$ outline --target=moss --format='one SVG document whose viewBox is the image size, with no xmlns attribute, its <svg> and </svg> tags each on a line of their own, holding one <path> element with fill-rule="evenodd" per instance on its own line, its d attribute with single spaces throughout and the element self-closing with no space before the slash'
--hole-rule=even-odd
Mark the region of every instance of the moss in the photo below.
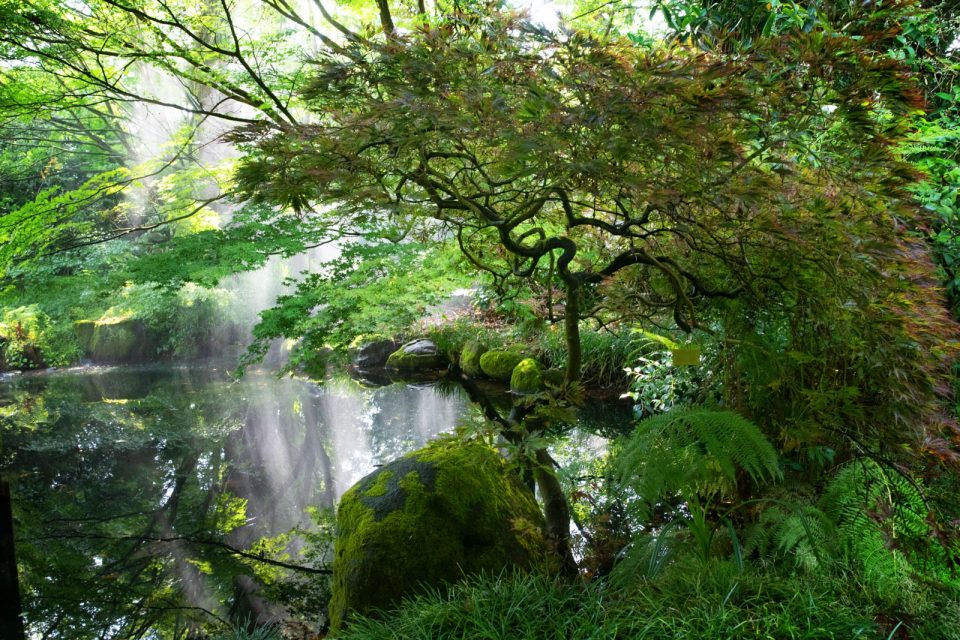
<svg viewBox="0 0 960 640">
<path fill-rule="evenodd" d="M 121 362 L 142 360 L 153 353 L 153 343 L 143 322 L 130 316 L 115 316 L 91 320 L 82 320 L 74 323 L 74 330 L 86 356 L 98 362 Z"/>
<path fill-rule="evenodd" d="M 396 475 L 390 471 L 385 471 L 385 472 L 378 474 L 374 483 L 363 491 L 363 497 L 370 498 L 382 497 L 388 493 L 389 481 Z"/>
<path fill-rule="evenodd" d="M 481 374 L 480 358 L 487 352 L 487 348 L 483 344 L 476 340 L 470 340 L 464 344 L 459 360 L 459 365 L 462 371 L 470 376 L 477 376 Z"/>
<path fill-rule="evenodd" d="M 403 371 L 409 371 L 441 368 L 446 365 L 446 361 L 443 355 L 439 354 L 409 354 L 400 349 L 391 354 L 387 360 L 386 368 Z"/>
<path fill-rule="evenodd" d="M 435 586 L 482 572 L 497 574 L 508 568 L 530 567 L 549 555 L 542 534 L 542 516 L 531 494 L 507 469 L 496 451 L 484 444 L 441 441 L 401 458 L 364 478 L 342 496 L 338 512 L 338 536 L 335 544 L 333 590 L 329 613 L 334 630 L 339 629 L 350 612 L 368 613 L 388 607 L 425 586 Z"/>
<path fill-rule="evenodd" d="M 484 374 L 494 379 L 504 381 L 509 381 L 513 371 L 517 364 L 518 364 L 527 357 L 523 354 L 514 350 L 492 350 L 486 352 L 480 356 L 479 361 L 480 368 Z"/>
<path fill-rule="evenodd" d="M 74 322 L 74 331 L 85 353 L 89 353 L 92 344 L 94 332 L 96 325 L 96 321 L 92 320 L 82 320 Z"/>
<path fill-rule="evenodd" d="M 517 364 L 512 372 L 510 380 L 511 391 L 518 394 L 531 394 L 539 392 L 542 388 L 542 378 L 541 367 L 535 359 L 531 358 L 526 358 Z"/>
<path fill-rule="evenodd" d="M 393 340 L 393 337 L 387 334 L 379 333 L 368 333 L 355 336 L 348 346 L 348 350 L 357 350 L 369 343 L 389 340 Z"/>
<path fill-rule="evenodd" d="M 127 359 L 138 343 L 136 327 L 136 321 L 131 318 L 111 318 L 111 319 L 96 321 L 90 345 L 89 353 L 94 359 L 104 361 L 114 361 Z"/>
</svg>

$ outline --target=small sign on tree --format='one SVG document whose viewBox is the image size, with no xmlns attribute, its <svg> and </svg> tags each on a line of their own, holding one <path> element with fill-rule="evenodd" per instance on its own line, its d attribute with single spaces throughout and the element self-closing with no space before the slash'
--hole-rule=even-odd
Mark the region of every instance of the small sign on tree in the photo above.
<svg viewBox="0 0 960 640">
<path fill-rule="evenodd" d="M 698 366 L 700 362 L 701 351 L 699 346 L 681 346 L 683 347 L 671 348 L 673 366 L 677 367 L 686 366 Z"/>
</svg>

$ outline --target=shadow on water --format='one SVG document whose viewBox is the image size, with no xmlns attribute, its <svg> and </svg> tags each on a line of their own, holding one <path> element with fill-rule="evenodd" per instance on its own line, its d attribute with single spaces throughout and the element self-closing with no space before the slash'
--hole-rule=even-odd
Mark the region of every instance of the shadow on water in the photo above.
<svg viewBox="0 0 960 640">
<path fill-rule="evenodd" d="M 476 417 L 465 395 L 456 385 L 404 384 L 368 387 L 348 378 L 334 378 L 323 385 L 255 373 L 233 382 L 221 368 L 150 366 L 83 369 L 12 377 L 0 381 L 0 474 L 11 484 L 24 616 L 31 636 L 50 638 L 194 637 L 202 627 L 240 615 L 285 615 L 265 601 L 275 594 L 257 592 L 288 564 L 310 564 L 299 557 L 301 537 L 285 535 L 292 530 L 316 531 L 310 513 L 332 508 L 342 492 L 375 467 L 423 445 L 432 437 Z M 323 558 L 311 558 L 315 572 L 322 572 Z"/>
</svg>

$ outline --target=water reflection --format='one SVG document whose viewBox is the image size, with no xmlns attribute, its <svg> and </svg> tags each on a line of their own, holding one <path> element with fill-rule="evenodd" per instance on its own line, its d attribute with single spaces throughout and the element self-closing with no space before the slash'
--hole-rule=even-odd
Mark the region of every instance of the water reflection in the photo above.
<svg viewBox="0 0 960 640">
<path fill-rule="evenodd" d="M 218 371 L 183 368 L 111 368 L 9 378 L 0 385 L 0 468 L 13 484 L 17 538 L 27 621 L 32 633 L 49 638 L 136 637 L 147 628 L 159 637 L 185 637 L 210 620 L 227 620 L 238 597 L 236 576 L 258 575 L 258 567 L 230 549 L 247 549 L 258 540 L 309 525 L 307 507 L 331 507 L 342 492 L 375 467 L 423 444 L 432 436 L 454 427 L 468 412 L 467 400 L 456 389 L 403 385 L 369 389 L 347 379 L 323 385 L 253 373 L 235 383 Z"/>
<path fill-rule="evenodd" d="M 25 615 L 32 637 L 72 639 L 105 638 L 199 638 L 209 626 L 264 612 L 278 613 L 267 601 L 283 589 L 286 600 L 316 631 L 322 606 L 310 589 L 324 582 L 311 573 L 293 585 L 283 564 L 323 564 L 324 558 L 301 559 L 302 538 L 282 535 L 296 528 L 312 529 L 308 509 L 332 507 L 343 492 L 375 467 L 419 447 L 439 433 L 479 419 L 460 387 L 447 384 L 396 384 L 372 389 L 345 377 L 318 384 L 254 373 L 234 382 L 219 368 L 161 367 L 96 368 L 0 378 L 0 472 L 11 484 Z M 596 463 L 604 443 L 582 432 L 557 451 L 575 478 L 591 472 L 576 465 L 577 458 Z M 629 423 L 629 411 L 592 402 L 581 420 L 595 425 Z"/>
</svg>

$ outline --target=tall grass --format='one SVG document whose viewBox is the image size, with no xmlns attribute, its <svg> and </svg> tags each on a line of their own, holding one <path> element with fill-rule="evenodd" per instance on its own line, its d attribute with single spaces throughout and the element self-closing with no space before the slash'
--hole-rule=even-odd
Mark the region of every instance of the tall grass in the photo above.
<svg viewBox="0 0 960 640">
<path fill-rule="evenodd" d="M 638 347 L 637 335 L 626 329 L 617 332 L 584 328 L 581 332 L 582 364 L 582 379 L 585 385 L 596 387 L 627 387 L 626 367 L 631 366 L 633 357 Z M 565 336 L 558 326 L 537 335 L 533 348 L 537 356 L 546 366 L 554 368 L 563 368 L 567 361 L 567 352 Z"/>
<path fill-rule="evenodd" d="M 795 577 L 755 573 L 739 573 L 726 566 L 684 566 L 683 575 L 656 582 L 639 580 L 633 590 L 615 590 L 601 583 L 568 582 L 535 576 L 477 578 L 406 601 L 383 618 L 358 617 L 336 637 L 342 640 L 422 639 L 495 640 L 588 639 L 673 640 L 681 638 L 730 640 L 763 639 L 790 640 L 884 638 L 899 624 L 904 631 L 909 626 L 879 614 L 876 610 L 832 590 L 829 585 L 802 582 Z M 910 637 L 928 640 L 954 638 L 948 627 L 924 631 L 912 625 Z"/>
<path fill-rule="evenodd" d="M 283 640 L 279 627 L 275 624 L 271 624 L 257 627 L 252 630 L 248 630 L 246 625 L 238 624 L 232 629 L 213 636 L 212 640 Z"/>
</svg>

